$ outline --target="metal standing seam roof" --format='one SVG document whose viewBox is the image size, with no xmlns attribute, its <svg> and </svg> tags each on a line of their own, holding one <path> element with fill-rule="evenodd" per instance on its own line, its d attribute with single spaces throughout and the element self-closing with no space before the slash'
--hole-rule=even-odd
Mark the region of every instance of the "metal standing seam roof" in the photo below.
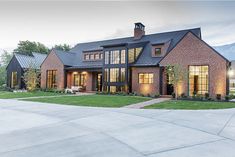
<svg viewBox="0 0 235 157">
<path fill-rule="evenodd" d="M 15 53 L 14 55 L 17 60 L 21 66 L 23 68 L 27 68 L 34 67 L 36 69 L 40 69 L 40 67 L 42 63 L 45 59 L 47 55 L 46 54 L 42 54 L 34 52 L 33 51 L 32 56 L 26 55 Z"/>
<path fill-rule="evenodd" d="M 83 52 L 86 51 L 90 51 L 101 50 L 102 52 L 103 47 L 101 46 L 106 45 L 116 45 L 126 43 L 127 45 L 130 44 L 141 42 L 146 42 L 146 45 L 145 45 L 143 50 L 138 59 L 133 65 L 134 66 L 150 66 L 157 65 L 163 57 L 152 57 L 151 52 L 151 45 L 153 44 L 162 43 L 160 44 L 170 41 L 170 46 L 169 44 L 168 52 L 175 47 L 180 40 L 189 32 L 193 33 L 200 38 L 201 38 L 201 32 L 200 28 L 196 28 L 194 29 L 190 29 L 177 31 L 160 33 L 155 34 L 145 35 L 139 40 L 134 40 L 134 37 L 121 38 L 117 39 L 107 40 L 92 42 L 82 43 L 78 44 L 68 52 L 61 51 L 57 50 L 54 50 L 57 55 L 66 66 L 70 66 L 79 68 L 88 67 L 92 68 L 93 67 L 102 67 L 102 61 L 83 61 Z"/>
</svg>

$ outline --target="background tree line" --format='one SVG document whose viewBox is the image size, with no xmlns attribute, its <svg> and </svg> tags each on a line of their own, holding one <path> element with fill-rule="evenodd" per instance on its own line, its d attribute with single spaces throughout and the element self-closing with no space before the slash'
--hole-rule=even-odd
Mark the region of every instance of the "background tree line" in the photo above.
<svg viewBox="0 0 235 157">
<path fill-rule="evenodd" d="M 71 49 L 70 45 L 66 44 L 63 44 L 55 45 L 51 48 L 49 48 L 43 44 L 39 42 L 28 41 L 28 40 L 26 41 L 19 41 L 19 42 L 16 49 L 13 50 L 13 52 L 8 52 L 4 50 L 4 51 L 0 56 L 0 87 L 4 85 L 6 82 L 6 68 L 10 61 L 14 53 L 17 53 L 27 55 L 32 55 L 32 52 L 36 52 L 40 53 L 47 54 L 53 49 L 61 50 L 64 51 L 68 51 Z"/>
</svg>

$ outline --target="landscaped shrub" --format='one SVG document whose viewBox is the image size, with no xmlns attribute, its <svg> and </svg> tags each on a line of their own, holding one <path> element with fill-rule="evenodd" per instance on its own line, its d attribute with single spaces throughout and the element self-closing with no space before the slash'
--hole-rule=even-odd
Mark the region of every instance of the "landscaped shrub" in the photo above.
<svg viewBox="0 0 235 157">
<path fill-rule="evenodd" d="M 208 99 L 209 97 L 209 93 L 205 93 L 205 99 Z"/>
<path fill-rule="evenodd" d="M 231 97 L 230 95 L 226 95 L 225 98 L 226 101 L 228 101 L 232 98 Z"/>
<path fill-rule="evenodd" d="M 159 98 L 160 96 L 159 92 L 158 94 L 157 92 L 154 96 L 154 98 Z"/>
<path fill-rule="evenodd" d="M 151 97 L 151 93 L 150 95 L 149 93 L 145 96 L 150 97 Z"/>
<path fill-rule="evenodd" d="M 216 98 L 217 100 L 221 100 L 221 94 L 216 94 Z"/>
<path fill-rule="evenodd" d="M 174 97 L 175 99 L 175 95 L 176 96 L 174 92 L 172 94 L 173 99 Z"/>
</svg>

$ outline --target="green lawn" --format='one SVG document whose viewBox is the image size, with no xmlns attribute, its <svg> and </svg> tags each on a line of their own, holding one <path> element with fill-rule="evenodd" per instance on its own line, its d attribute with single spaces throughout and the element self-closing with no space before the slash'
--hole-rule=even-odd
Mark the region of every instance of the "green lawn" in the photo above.
<svg viewBox="0 0 235 157">
<path fill-rule="evenodd" d="M 12 92 L 0 91 L 0 99 L 4 99 L 19 98 L 33 97 L 40 96 L 53 96 L 58 95 L 61 93 L 46 92 L 39 91 L 33 92 L 18 92 L 16 93 Z"/>
<path fill-rule="evenodd" d="M 122 96 L 104 95 L 88 95 L 84 96 L 64 96 L 53 98 L 47 99 L 49 98 L 40 98 L 28 99 L 25 101 L 29 101 L 44 102 L 49 103 L 64 104 L 69 105 L 84 106 L 103 107 L 120 107 L 136 103 L 141 102 L 143 102 L 151 99 L 152 98 L 133 96 Z"/>
<path fill-rule="evenodd" d="M 235 103 L 229 102 L 212 102 L 194 101 L 178 100 L 179 101 L 172 100 L 170 101 L 168 101 L 160 103 L 145 107 L 147 109 L 180 109 L 191 110 L 208 109 L 220 109 L 231 108 L 235 108 Z"/>
</svg>

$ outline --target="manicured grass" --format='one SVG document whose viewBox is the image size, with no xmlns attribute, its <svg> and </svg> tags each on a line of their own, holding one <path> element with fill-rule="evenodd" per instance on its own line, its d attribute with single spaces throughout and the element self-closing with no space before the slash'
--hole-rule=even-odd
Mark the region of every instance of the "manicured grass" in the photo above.
<svg viewBox="0 0 235 157">
<path fill-rule="evenodd" d="M 87 95 L 85 96 L 64 96 L 53 98 L 47 99 L 49 98 L 40 98 L 28 99 L 25 101 L 29 101 L 44 102 L 49 103 L 64 104 L 69 105 L 84 106 L 103 107 L 120 107 L 132 104 L 146 101 L 151 99 L 152 98 L 133 96 L 122 96 L 104 95 Z"/>
<path fill-rule="evenodd" d="M 147 109 L 180 109 L 191 110 L 208 109 L 220 109 L 231 108 L 235 108 L 235 103 L 231 102 L 217 102 L 209 101 L 211 102 L 196 101 L 192 101 L 180 100 L 176 101 L 174 100 L 170 100 L 172 101 L 168 101 L 156 104 L 149 106 L 144 107 Z"/>
<path fill-rule="evenodd" d="M 15 92 L 17 93 L 12 92 L 0 91 L 0 99 L 4 99 L 19 98 L 33 97 L 40 96 L 52 96 L 61 95 L 60 93 L 46 92 L 39 91 L 33 92 Z"/>
</svg>

